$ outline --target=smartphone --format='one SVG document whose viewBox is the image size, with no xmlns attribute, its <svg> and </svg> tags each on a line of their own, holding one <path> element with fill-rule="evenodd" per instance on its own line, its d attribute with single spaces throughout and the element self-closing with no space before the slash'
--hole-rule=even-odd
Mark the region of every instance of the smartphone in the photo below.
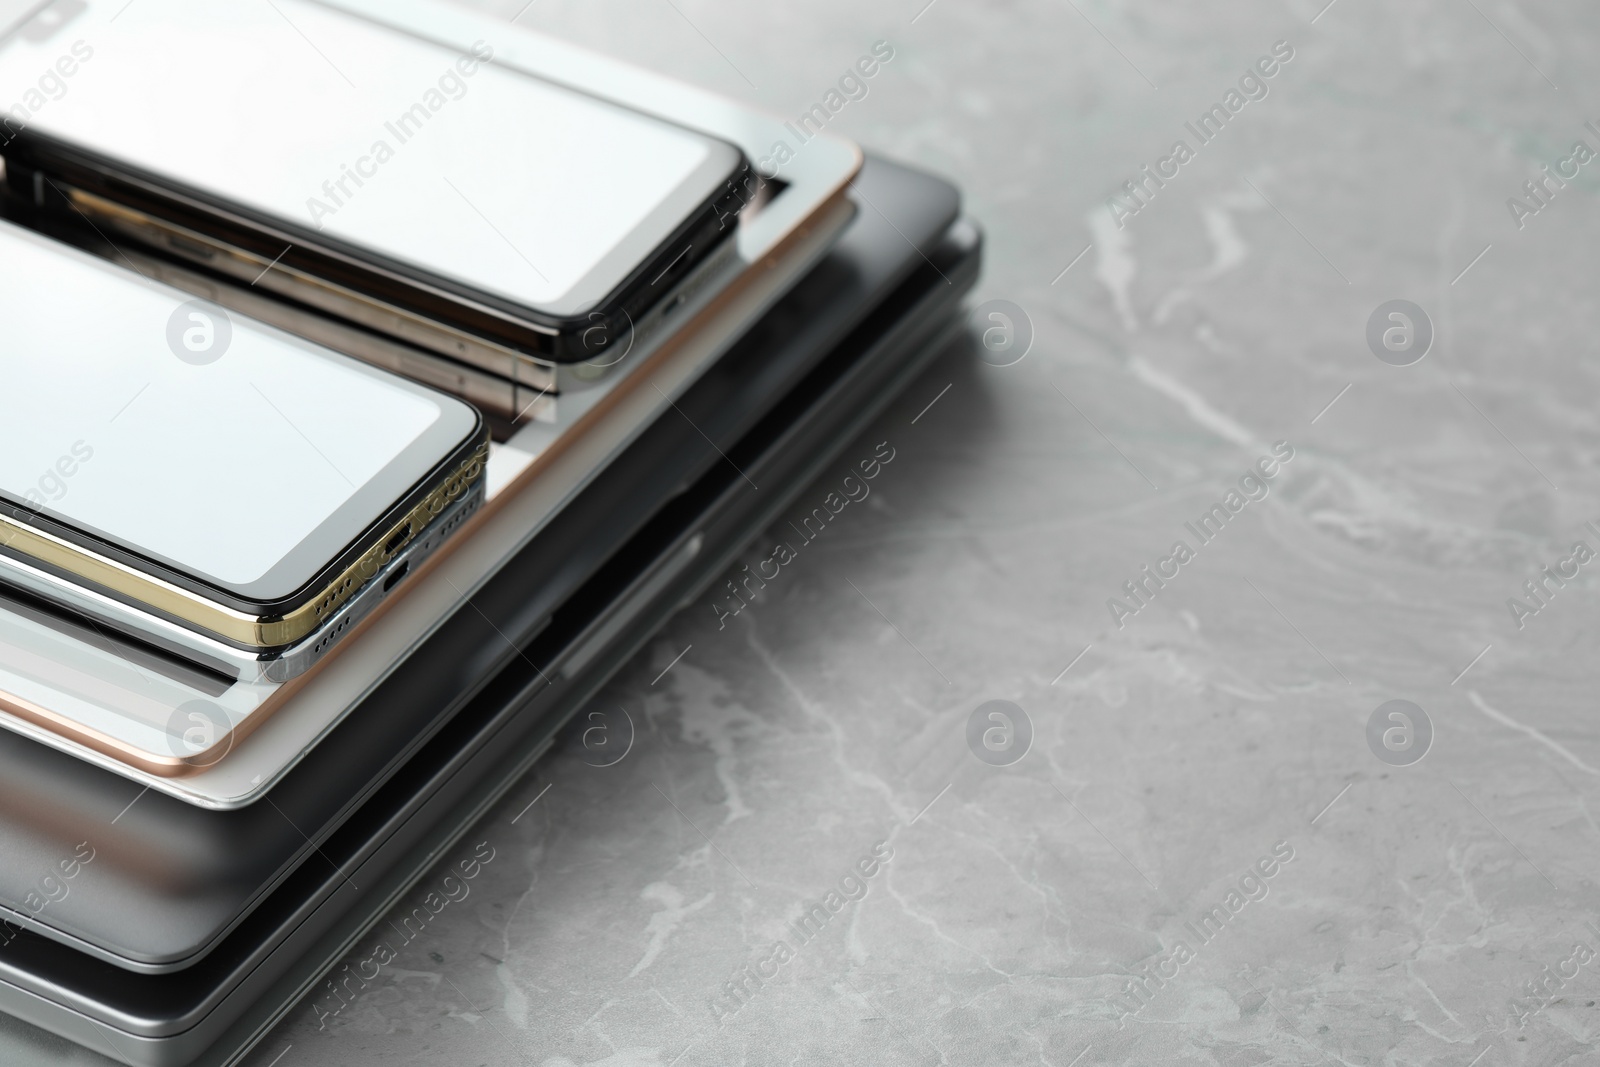
<svg viewBox="0 0 1600 1067">
<path fill-rule="evenodd" d="M 489 39 L 460 51 L 310 0 L 239 4 L 197 0 L 54 0 L 0 41 L 0 149 L 12 189 L 33 203 L 88 220 L 111 239 L 137 241 L 512 380 L 541 375 L 553 363 L 599 360 L 678 280 L 724 245 L 758 181 L 740 149 L 722 140 L 498 64 Z"/>
<path fill-rule="evenodd" d="M 407 551 L 435 547 L 481 498 L 488 447 L 485 419 L 466 403 L 207 303 L 12 224 L 0 226 L 0 508 L 0 581 L 166 648 L 194 648 L 202 665 L 209 651 L 229 648 L 252 660 L 282 658 L 287 650 L 319 654 L 403 578 Z"/>
</svg>

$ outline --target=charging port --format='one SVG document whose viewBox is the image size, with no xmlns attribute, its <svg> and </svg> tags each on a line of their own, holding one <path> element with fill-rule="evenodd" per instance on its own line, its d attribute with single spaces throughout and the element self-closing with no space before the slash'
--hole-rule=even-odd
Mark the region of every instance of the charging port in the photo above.
<svg viewBox="0 0 1600 1067">
<path fill-rule="evenodd" d="M 410 537 L 412 530 L 412 525 L 408 523 L 394 534 L 385 545 L 383 552 L 386 557 L 392 555 Z"/>
<path fill-rule="evenodd" d="M 409 570 L 410 560 L 408 559 L 399 563 L 383 583 L 383 591 L 387 593 L 406 576 Z"/>
</svg>

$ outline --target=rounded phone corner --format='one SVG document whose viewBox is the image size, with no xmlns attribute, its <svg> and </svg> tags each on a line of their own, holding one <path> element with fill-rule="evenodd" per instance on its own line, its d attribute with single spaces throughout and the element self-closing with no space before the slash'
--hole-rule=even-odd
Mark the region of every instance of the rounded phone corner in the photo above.
<svg viewBox="0 0 1600 1067">
<path fill-rule="evenodd" d="M 162 778 L 185 777 L 210 767 L 226 756 L 238 738 L 238 729 L 228 722 L 221 708 L 206 701 L 190 701 L 207 704 L 210 711 L 201 715 L 208 723 L 223 722 L 227 728 L 207 739 L 209 743 L 201 750 L 189 753 L 163 752 L 117 738 L 0 690 L 0 713 L 8 714 L 140 771 Z M 178 743 L 169 732 L 166 737 L 171 748 L 176 749 Z M 174 710 L 174 718 L 183 712 L 188 704 Z"/>
</svg>

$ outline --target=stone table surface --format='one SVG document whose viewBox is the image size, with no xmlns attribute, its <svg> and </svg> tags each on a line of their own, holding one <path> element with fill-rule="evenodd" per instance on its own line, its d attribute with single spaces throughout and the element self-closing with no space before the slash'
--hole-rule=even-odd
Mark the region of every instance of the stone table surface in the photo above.
<svg viewBox="0 0 1600 1067">
<path fill-rule="evenodd" d="M 1592 330 L 1600 108 L 1600 14 L 1592 5 L 1476 0 L 1236 0 L 1193 5 L 1142 0 L 814 0 L 766 7 L 710 0 L 480 0 L 489 11 L 793 117 L 819 102 L 878 40 L 894 54 L 830 125 L 874 150 L 951 176 L 989 237 L 978 301 L 1011 300 L 1032 324 L 1026 359 L 980 358 L 987 312 L 801 500 L 806 511 L 883 441 L 894 451 L 862 507 L 852 507 L 722 631 L 709 601 L 684 610 L 593 705 L 639 724 L 628 758 L 597 769 L 574 729 L 448 859 L 486 855 L 466 898 L 448 906 L 336 1017 L 305 1003 L 251 1056 L 254 1065 L 1054 1064 L 1553 1064 L 1593 1060 L 1600 1023 L 1600 730 L 1596 726 L 1600 456 Z M 441 866 L 400 910 L 409 912 L 449 871 Z"/>
</svg>

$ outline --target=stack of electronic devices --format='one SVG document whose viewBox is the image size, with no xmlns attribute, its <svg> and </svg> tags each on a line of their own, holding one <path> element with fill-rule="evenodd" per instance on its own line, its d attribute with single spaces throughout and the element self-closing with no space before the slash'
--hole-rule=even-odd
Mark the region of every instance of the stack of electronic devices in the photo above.
<svg viewBox="0 0 1600 1067">
<path fill-rule="evenodd" d="M 695 600 L 930 360 L 976 277 L 981 241 L 947 182 L 863 155 L 810 117 L 798 126 L 553 40 L 429 0 L 0 0 L 0 738 L 0 1063 L 235 1064 L 298 1002 L 317 998 L 342 957 L 539 757 L 561 725 L 680 607 Z"/>
</svg>

